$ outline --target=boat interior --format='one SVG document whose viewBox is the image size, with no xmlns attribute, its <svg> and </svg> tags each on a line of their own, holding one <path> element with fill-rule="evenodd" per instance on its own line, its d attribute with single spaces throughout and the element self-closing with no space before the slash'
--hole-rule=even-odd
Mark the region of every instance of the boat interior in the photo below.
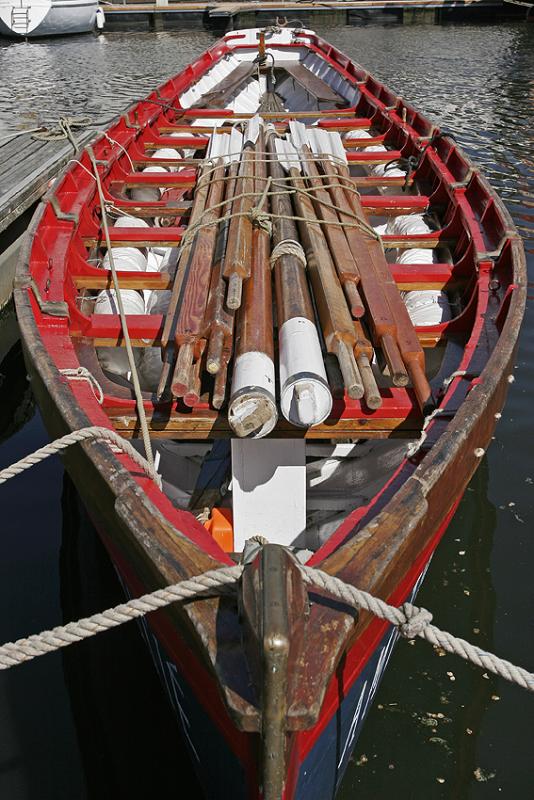
<svg viewBox="0 0 534 800">
<path fill-rule="evenodd" d="M 455 142 L 401 98 L 309 30 L 278 27 L 232 32 L 178 75 L 126 112 L 92 147 L 106 203 L 102 208 L 89 155 L 86 150 L 50 191 L 32 248 L 32 272 L 41 314 L 55 302 L 66 305 L 72 353 L 68 365 L 92 376 L 71 385 L 84 402 L 98 404 L 118 432 L 144 453 L 138 412 L 113 273 L 117 276 L 158 472 L 166 495 L 176 508 L 192 511 L 226 553 L 240 553 L 253 534 L 294 548 L 303 560 L 319 553 L 350 515 L 353 529 L 396 477 L 410 475 L 436 439 L 429 434 L 441 408 L 449 422 L 488 359 L 502 327 L 513 286 L 512 226 L 500 203 Z M 315 330 L 308 363 L 303 339 L 292 362 L 282 332 L 297 317 Z M 256 373 L 266 359 L 272 372 L 270 393 Z M 361 264 L 364 250 L 374 261 L 366 277 Z M 325 262 L 334 270 L 325 288 Z M 491 330 L 484 323 L 489 310 L 493 319 Z M 392 323 L 381 324 L 380 309 Z"/>
</svg>

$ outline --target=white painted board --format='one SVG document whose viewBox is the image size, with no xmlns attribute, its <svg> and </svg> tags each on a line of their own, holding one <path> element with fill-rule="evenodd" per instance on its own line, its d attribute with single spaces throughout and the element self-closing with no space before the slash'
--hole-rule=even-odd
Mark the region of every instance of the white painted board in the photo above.
<svg viewBox="0 0 534 800">
<path fill-rule="evenodd" d="M 232 439 L 232 483 L 234 546 L 236 551 L 241 552 L 246 540 L 257 534 L 264 536 L 272 543 L 291 545 L 298 535 L 304 531 L 306 526 L 306 482 L 305 439 L 278 440 L 274 439 Z"/>
</svg>

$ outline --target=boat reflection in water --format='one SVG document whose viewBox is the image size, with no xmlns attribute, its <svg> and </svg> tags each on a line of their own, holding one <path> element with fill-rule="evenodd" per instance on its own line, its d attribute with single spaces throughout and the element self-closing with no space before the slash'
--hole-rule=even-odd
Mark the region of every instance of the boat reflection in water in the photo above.
<svg viewBox="0 0 534 800">
<path fill-rule="evenodd" d="M 6 441 L 28 422 L 35 413 L 35 404 L 22 354 L 22 350 L 16 318 L 12 304 L 0 311 L 0 443 Z"/>
<path fill-rule="evenodd" d="M 415 641 L 412 646 L 402 639 L 391 660 L 338 795 L 338 800 L 352 800 L 356 795 L 366 797 L 385 797 L 399 787 L 413 784 L 414 770 L 417 774 L 418 792 L 414 796 L 423 796 L 426 788 L 434 792 L 438 776 L 444 781 L 443 797 L 465 800 L 472 796 L 474 780 L 488 780 L 493 762 L 485 751 L 485 729 L 490 722 L 492 709 L 498 696 L 498 679 L 489 671 L 481 681 L 479 669 L 456 657 L 432 648 L 425 642 Z M 496 651 L 493 634 L 496 616 L 496 601 L 491 572 L 491 558 L 497 521 L 496 509 L 488 497 L 489 467 L 485 459 L 471 482 L 445 537 L 436 551 L 417 599 L 417 605 L 431 610 L 438 625 L 492 652 Z"/>
<path fill-rule="evenodd" d="M 190 790 L 188 797 L 202 796 L 168 699 L 162 688 L 137 624 L 129 624 L 61 651 L 65 681 L 70 700 L 89 796 L 136 796 L 140 793 L 167 789 L 175 785 L 177 769 Z M 404 645 L 396 651 L 339 792 L 340 800 L 354 798 L 354 789 L 375 795 L 390 789 L 390 781 L 407 780 L 416 760 L 423 784 L 445 774 L 451 797 L 468 798 L 477 764 L 477 741 L 496 690 L 497 680 L 491 674 L 481 682 L 475 669 L 450 655 L 442 659 L 423 642 L 415 648 Z M 491 651 L 494 647 L 492 633 L 496 599 L 489 570 L 496 511 L 487 496 L 488 469 L 485 462 L 476 474 L 451 527 L 451 537 L 445 539 L 436 554 L 418 600 L 436 613 L 457 634 L 473 639 L 473 629 L 478 630 L 477 643 Z M 70 479 L 65 473 L 62 500 L 63 522 L 60 562 L 61 604 L 65 623 L 124 602 L 124 591 Z M 361 768 L 361 757 L 377 759 L 375 770 Z M 465 564 L 454 566 L 459 548 L 466 548 Z M 449 681 L 448 670 L 458 679 Z M 394 761 L 394 772 L 386 766 Z"/>
<path fill-rule="evenodd" d="M 72 710 L 89 796 L 94 798 L 154 796 L 165 789 L 175 788 L 177 774 L 182 784 L 192 787 L 188 797 L 202 797 L 171 708 L 161 688 L 148 651 L 136 624 L 128 624 L 105 634 L 62 650 L 64 676 Z M 60 558 L 60 588 L 63 619 L 65 623 L 103 610 L 124 601 L 124 594 L 116 574 L 69 478 L 65 473 L 62 498 L 63 525 Z"/>
</svg>

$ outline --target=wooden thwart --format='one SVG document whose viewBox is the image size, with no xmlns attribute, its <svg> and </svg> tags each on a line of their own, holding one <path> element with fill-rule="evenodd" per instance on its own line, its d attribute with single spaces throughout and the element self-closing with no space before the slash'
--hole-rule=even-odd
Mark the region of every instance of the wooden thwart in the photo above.
<svg viewBox="0 0 534 800">
<path fill-rule="evenodd" d="M 330 420 L 326 423 L 306 429 L 298 429 L 283 420 L 278 422 L 271 435 L 278 438 L 299 438 L 325 440 L 355 438 L 405 438 L 412 439 L 420 436 L 421 418 L 408 419 L 404 417 L 380 419 L 366 417 L 359 419 L 348 419 Z M 204 415 L 180 415 L 174 413 L 169 416 L 153 416 L 148 419 L 150 434 L 152 438 L 177 438 L 187 440 L 202 440 L 218 438 L 226 438 L 234 435 L 225 414 L 212 416 Z M 138 419 L 136 415 L 126 413 L 121 409 L 105 408 L 117 432 L 126 438 L 139 437 Z"/>
</svg>

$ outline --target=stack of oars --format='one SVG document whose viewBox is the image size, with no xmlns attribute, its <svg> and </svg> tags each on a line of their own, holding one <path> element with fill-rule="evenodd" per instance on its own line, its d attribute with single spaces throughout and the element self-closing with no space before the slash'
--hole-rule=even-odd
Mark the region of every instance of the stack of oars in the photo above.
<svg viewBox="0 0 534 800">
<path fill-rule="evenodd" d="M 200 170 L 188 230 L 181 247 L 172 295 L 162 338 L 164 366 L 159 387 L 160 396 L 171 394 L 190 406 L 198 404 L 203 370 L 213 376 L 212 406 L 219 410 L 227 399 L 228 365 L 233 357 L 232 383 L 228 404 L 228 419 L 237 436 L 264 436 L 274 428 L 278 417 L 274 358 L 272 285 L 274 281 L 279 349 L 278 374 L 281 413 L 293 424 L 305 427 L 323 422 L 331 411 L 333 393 L 340 376 L 349 397 L 364 400 L 369 410 L 377 409 L 382 401 L 371 366 L 375 346 L 381 349 L 395 385 L 404 386 L 411 380 L 422 408 L 431 400 L 430 388 L 424 374 L 424 355 L 379 243 L 365 222 L 359 198 L 349 175 L 339 134 L 309 130 L 294 122 L 286 139 L 278 138 L 274 126 L 263 127 L 258 116 L 250 120 L 242 136 L 234 127 L 230 133 L 212 133 L 207 160 Z M 325 365 L 333 358 L 338 368 L 327 380 Z"/>
<path fill-rule="evenodd" d="M 421 409 L 425 410 L 433 404 L 431 389 L 426 377 L 424 353 L 406 307 L 394 281 L 381 243 L 366 221 L 359 194 L 355 189 L 350 176 L 345 150 L 339 133 L 306 129 L 301 125 L 300 138 L 305 136 L 323 172 L 323 178 L 328 184 L 331 199 L 343 212 L 338 214 L 341 221 L 353 224 L 344 228 L 351 252 L 355 255 L 361 288 L 367 309 L 366 319 L 371 330 L 375 344 L 381 348 L 394 385 L 405 386 L 411 381 Z M 343 270 L 338 267 L 340 278 L 344 282 Z M 305 162 L 315 169 L 313 160 Z"/>
</svg>

